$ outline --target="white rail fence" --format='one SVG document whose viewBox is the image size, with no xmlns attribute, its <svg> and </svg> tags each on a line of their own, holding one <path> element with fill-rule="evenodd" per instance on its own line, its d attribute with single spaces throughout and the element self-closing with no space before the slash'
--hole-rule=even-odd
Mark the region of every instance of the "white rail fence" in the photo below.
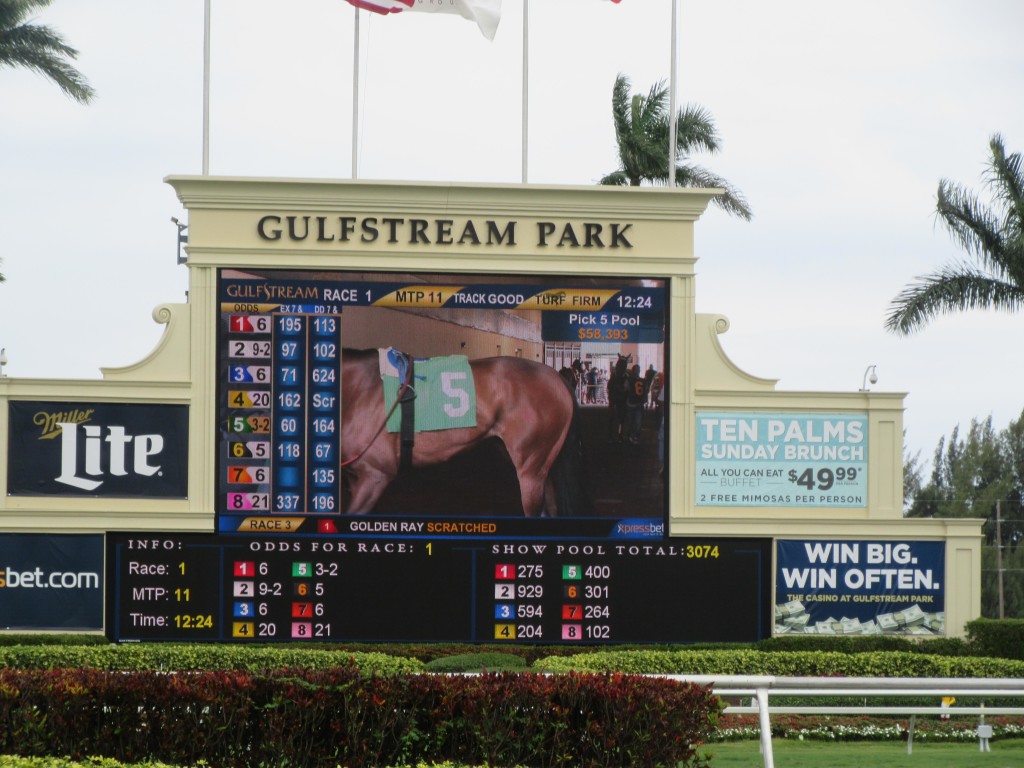
<svg viewBox="0 0 1024 768">
<path fill-rule="evenodd" d="M 793 677 L 714 675 L 662 675 L 674 680 L 712 686 L 714 692 L 721 697 L 752 698 L 751 706 L 727 705 L 724 714 L 759 714 L 760 739 L 764 768 L 774 768 L 770 716 L 774 714 L 829 715 L 875 715 L 895 717 L 926 715 L 959 716 L 978 715 L 982 724 L 985 715 L 1024 716 L 1024 707 L 948 706 L 774 706 L 769 703 L 770 696 L 801 697 L 901 697 L 934 696 L 940 699 L 949 696 L 997 698 L 1024 697 L 1024 678 L 965 678 Z M 979 749 L 985 751 L 990 733 L 983 724 L 979 726 Z"/>
</svg>

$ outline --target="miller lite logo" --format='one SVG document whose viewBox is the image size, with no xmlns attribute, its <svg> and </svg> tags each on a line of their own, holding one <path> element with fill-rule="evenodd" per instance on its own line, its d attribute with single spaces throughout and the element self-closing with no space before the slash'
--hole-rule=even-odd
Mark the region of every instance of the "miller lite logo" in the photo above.
<svg viewBox="0 0 1024 768">
<path fill-rule="evenodd" d="M 97 495 L 146 496 L 186 496 L 187 410 L 186 406 L 138 404 L 78 404 L 74 407 L 56 403 L 11 403 L 9 493 L 59 494 L 64 493 L 84 493 Z M 28 439 L 22 430 L 28 421 L 32 424 L 33 439 Z M 29 404 L 37 407 L 29 415 L 26 408 Z"/>
</svg>

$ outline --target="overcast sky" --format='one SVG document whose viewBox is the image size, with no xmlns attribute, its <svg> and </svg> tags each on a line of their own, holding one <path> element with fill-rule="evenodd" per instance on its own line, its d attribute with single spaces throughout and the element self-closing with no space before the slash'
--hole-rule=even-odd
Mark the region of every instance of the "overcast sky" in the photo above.
<svg viewBox="0 0 1024 768">
<path fill-rule="evenodd" d="M 697 311 L 724 314 L 732 326 L 721 342 L 735 364 L 754 375 L 779 379 L 780 390 L 856 391 L 869 364 L 877 364 L 878 390 L 906 392 L 907 445 L 928 461 L 940 437 L 988 415 L 1001 430 L 1024 409 L 1023 317 L 975 313 L 940 319 L 912 338 L 897 338 L 882 330 L 888 304 L 906 283 L 960 255 L 933 215 L 936 184 L 943 176 L 979 190 L 991 134 L 1002 132 L 1008 151 L 1024 151 L 1024 3 L 1019 0 L 861 0 L 852 4 L 817 0 L 680 0 L 679 100 L 699 103 L 713 113 L 724 144 L 719 155 L 694 158 L 744 191 L 756 216 L 749 224 L 712 210 L 697 223 Z M 187 268 L 175 264 L 175 217 L 184 214 L 164 175 L 201 173 L 203 0 L 57 0 L 36 19 L 57 28 L 81 53 L 77 64 L 99 93 L 93 105 L 80 107 L 33 73 L 0 69 L 0 259 L 0 339 L 12 377 L 97 378 L 100 368 L 132 364 L 152 351 L 163 329 L 150 318 L 156 305 L 185 301 Z M 520 182 L 522 0 L 506 0 L 494 42 L 458 16 L 362 14 L 360 178 L 423 181 Z M 353 8 L 341 0 L 213 0 L 210 172 L 214 175 L 351 178 Z M 530 7 L 530 183 L 590 184 L 617 166 L 610 110 L 611 84 L 621 71 L 642 91 L 670 73 L 670 0 L 532 0 Z"/>
</svg>

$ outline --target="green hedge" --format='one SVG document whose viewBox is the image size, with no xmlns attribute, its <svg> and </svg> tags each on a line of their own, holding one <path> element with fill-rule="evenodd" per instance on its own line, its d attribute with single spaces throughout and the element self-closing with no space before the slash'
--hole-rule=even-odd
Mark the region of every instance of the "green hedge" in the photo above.
<svg viewBox="0 0 1024 768">
<path fill-rule="evenodd" d="M 90 757 L 79 760 L 73 760 L 67 757 L 25 757 L 9 755 L 0 755 L 0 768 L 174 768 L 165 763 L 149 761 L 129 764 L 108 758 L 96 757 Z"/>
<path fill-rule="evenodd" d="M 97 634 L 71 633 L 0 633 L 0 647 L 14 645 L 105 645 L 109 642 L 103 635 Z"/>
<path fill-rule="evenodd" d="M 352 652 L 291 647 L 287 646 L 259 647 L 201 644 L 145 644 L 109 645 L 101 646 L 38 646 L 32 645 L 0 647 L 0 668 L 38 669 L 59 668 L 88 668 L 110 670 L 156 670 L 160 671 L 221 670 L 256 671 L 285 668 L 327 669 L 352 663 L 366 674 L 391 675 L 423 671 L 424 665 L 418 660 L 368 652 Z"/>
<path fill-rule="evenodd" d="M 65 757 L 24 757 L 8 755 L 0 755 L 0 768 L 176 768 L 165 763 L 150 761 L 126 763 L 114 759 L 98 757 L 92 757 L 75 760 Z M 438 762 L 418 762 L 410 768 L 475 768 L 461 763 L 457 764 L 450 761 Z M 480 766 L 476 768 L 488 768 L 488 766 Z M 407 765 L 400 768 L 409 768 Z"/>
<path fill-rule="evenodd" d="M 970 646 L 977 651 L 979 655 L 993 656 L 1010 659 L 1024 660 L 1024 620 L 1018 619 L 978 619 L 965 624 Z"/>
<path fill-rule="evenodd" d="M 554 672 L 570 671 L 605 672 L 618 671 L 633 674 L 696 674 L 808 676 L 921 677 L 1024 677 L 1024 662 L 1011 660 L 973 657 L 951 657 L 905 652 L 875 652 L 852 654 L 833 652 L 683 651 L 635 651 L 631 652 L 600 652 L 581 654 L 571 657 L 551 657 L 537 661 L 536 668 Z"/>
<path fill-rule="evenodd" d="M 659 644 L 640 646 L 643 651 L 711 650 L 753 650 L 769 652 L 808 651 L 827 651 L 845 653 L 863 653 L 883 651 L 949 656 L 986 656 L 1024 660 L 1024 620 L 997 620 L 981 619 L 967 624 L 969 638 L 932 638 L 924 640 L 894 636 L 824 636 L 798 635 L 767 638 L 756 643 L 671 645 Z M 539 659 L 557 656 L 569 656 L 589 652 L 636 650 L 637 646 L 564 646 L 484 644 L 361 643 L 303 645 L 289 644 L 290 649 L 306 648 L 341 654 L 378 654 L 416 659 L 425 663 L 457 655 L 498 653 L 520 657 L 527 666 Z M 18 645 L 75 646 L 89 645 L 100 646 L 108 644 L 101 635 L 79 634 L 0 634 L 0 647 Z"/>
<path fill-rule="evenodd" d="M 132 644 L 113 646 L 0 646 L 0 668 L 89 668 L 111 670 L 229 670 L 254 672 L 282 668 L 328 669 L 352 663 L 367 675 L 390 675 L 431 671 L 495 671 L 521 668 L 526 662 L 515 654 L 490 652 L 440 657 L 427 665 L 417 659 L 390 656 L 380 653 L 277 646 L 259 647 L 227 645 Z M 567 656 L 553 655 L 538 660 L 533 668 L 543 671 L 575 670 L 653 674 L 754 674 L 796 676 L 842 675 L 847 676 L 1024 677 L 1024 661 L 982 657 L 948 656 L 902 651 L 897 652 L 875 651 L 855 653 L 824 651 L 686 650 L 601 650 Z"/>
<path fill-rule="evenodd" d="M 477 653 L 459 654 L 436 659 L 426 664 L 425 669 L 430 672 L 441 673 L 470 672 L 521 671 L 526 671 L 526 661 L 519 656 L 513 654 L 491 652 L 487 653 Z"/>
<path fill-rule="evenodd" d="M 126 764 L 109 758 L 95 757 L 86 758 L 80 761 L 65 757 L 25 757 L 9 755 L 0 755 L 0 768 L 174 768 L 164 763 L 147 761 L 143 763 Z"/>
<path fill-rule="evenodd" d="M 648 677 L 585 674 L 547 675 L 505 673 L 473 676 L 419 675 L 368 677 L 352 666 L 326 670 L 279 671 L 257 675 L 234 671 L 167 674 L 152 672 L 116 672 L 94 669 L 0 670 L 0 754 L 100 756 L 124 760 L 157 760 L 184 765 L 207 764 L 240 768 L 271 765 L 308 766 L 343 765 L 352 768 L 444 760 L 499 766 L 528 765 L 538 768 L 580 766 L 684 766 L 704 763 L 694 749 L 713 735 L 721 704 L 708 688 Z"/>
<path fill-rule="evenodd" d="M 978 652 L 968 642 L 960 638 L 932 638 L 925 640 L 913 639 L 905 637 L 880 635 L 870 636 L 842 636 L 794 635 L 768 638 L 757 643 L 753 646 L 755 650 L 770 652 L 793 651 L 827 651 L 844 653 L 891 652 L 919 653 L 948 656 L 990 655 Z"/>
</svg>

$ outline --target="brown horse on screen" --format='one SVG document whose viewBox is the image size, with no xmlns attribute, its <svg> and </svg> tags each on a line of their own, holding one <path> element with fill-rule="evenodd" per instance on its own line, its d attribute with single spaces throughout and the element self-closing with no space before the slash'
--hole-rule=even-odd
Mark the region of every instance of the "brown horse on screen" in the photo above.
<svg viewBox="0 0 1024 768">
<path fill-rule="evenodd" d="M 497 436 L 504 444 L 518 476 L 523 513 L 526 517 L 588 514 L 586 491 L 579 477 L 582 461 L 579 440 L 574 429 L 575 399 L 556 371 L 542 364 L 514 357 L 494 357 L 470 361 L 476 396 L 476 426 L 416 433 L 412 454 L 413 467 L 440 463 L 488 438 Z M 341 463 L 351 491 L 346 513 L 363 514 L 371 512 L 387 487 L 399 473 L 400 434 L 388 432 L 382 427 L 386 418 L 377 350 L 343 350 L 341 381 Z"/>
</svg>

